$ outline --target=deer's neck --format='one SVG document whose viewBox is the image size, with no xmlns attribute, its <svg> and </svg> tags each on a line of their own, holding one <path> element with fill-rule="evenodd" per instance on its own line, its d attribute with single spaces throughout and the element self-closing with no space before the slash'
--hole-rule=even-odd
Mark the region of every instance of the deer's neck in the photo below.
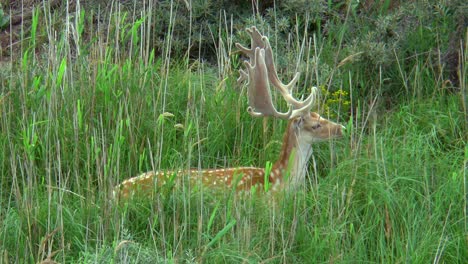
<svg viewBox="0 0 468 264">
<path fill-rule="evenodd" d="M 273 166 L 270 175 L 270 181 L 276 189 L 280 186 L 295 189 L 304 184 L 307 168 L 308 161 L 312 154 L 312 149 L 311 145 L 303 141 L 298 133 L 293 129 L 291 124 L 289 124 L 284 136 L 282 147 L 278 161 Z"/>
</svg>

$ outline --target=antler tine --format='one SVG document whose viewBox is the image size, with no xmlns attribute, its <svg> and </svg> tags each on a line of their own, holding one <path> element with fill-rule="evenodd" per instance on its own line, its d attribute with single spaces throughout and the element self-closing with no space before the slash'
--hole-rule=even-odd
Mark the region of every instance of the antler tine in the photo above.
<svg viewBox="0 0 468 264">
<path fill-rule="evenodd" d="M 238 79 L 237 78 L 237 83 L 239 84 L 246 80 L 248 80 L 248 73 L 247 73 L 241 69 L 239 71 L 240 75 Z"/>
<path fill-rule="evenodd" d="M 303 106 L 301 108 L 295 109 L 293 110 L 291 115 L 290 118 L 294 118 L 295 117 L 304 115 L 309 113 L 311 109 L 314 105 L 316 100 L 317 94 L 317 89 L 316 87 L 312 87 L 312 89 L 311 93 L 307 99 L 302 102 L 305 102 Z"/>
<path fill-rule="evenodd" d="M 249 57 L 250 61 L 253 61 L 255 54 L 255 50 L 257 47 L 261 48 L 265 48 L 265 44 L 263 41 L 263 37 L 260 33 L 256 28 L 255 26 L 250 27 L 252 28 L 247 28 L 246 30 L 251 37 L 251 47 L 250 49 L 243 46 L 239 43 L 235 44 L 238 49 L 243 53 Z"/>
</svg>

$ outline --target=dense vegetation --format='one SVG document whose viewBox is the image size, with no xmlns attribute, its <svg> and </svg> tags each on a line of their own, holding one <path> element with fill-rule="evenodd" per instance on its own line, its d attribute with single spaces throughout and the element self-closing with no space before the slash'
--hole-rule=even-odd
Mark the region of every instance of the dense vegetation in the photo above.
<svg viewBox="0 0 468 264">
<path fill-rule="evenodd" d="M 277 1 L 265 1 L 250 7 L 251 1 L 197 1 L 92 1 L 67 3 L 39 1 L 34 9 L 21 10 L 13 1 L 0 7 L 0 32 L 9 32 L 8 43 L 0 42 L 0 263 L 34 263 L 52 260 L 63 263 L 249 262 L 412 263 L 462 263 L 468 259 L 468 181 L 467 43 L 466 4 L 462 1 Z M 247 46 L 249 41 L 244 29 L 253 24 L 270 37 L 282 79 L 289 80 L 297 70 L 302 73 L 297 96 L 313 85 L 319 86 L 323 96 L 317 111 L 348 126 L 346 138 L 315 146 L 308 179 L 303 190 L 295 193 L 283 193 L 273 204 L 270 196 L 238 196 L 231 192 L 213 192 L 202 187 L 184 185 L 177 188 L 163 188 L 150 197 L 136 199 L 126 204 L 117 204 L 112 198 L 113 187 L 124 179 L 152 169 L 228 167 L 249 165 L 262 166 L 276 159 L 286 122 L 272 119 L 254 119 L 246 112 L 247 102 L 244 89 L 235 83 L 242 60 L 233 44 L 238 41 Z M 13 23 L 16 10 L 31 19 L 20 24 Z"/>
</svg>

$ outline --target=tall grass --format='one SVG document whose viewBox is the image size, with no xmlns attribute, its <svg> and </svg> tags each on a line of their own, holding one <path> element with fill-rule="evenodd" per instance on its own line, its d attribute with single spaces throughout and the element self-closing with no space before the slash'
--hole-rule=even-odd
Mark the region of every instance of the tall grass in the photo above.
<svg viewBox="0 0 468 264">
<path fill-rule="evenodd" d="M 278 154 L 285 124 L 275 120 L 256 120 L 247 115 L 245 94 L 235 84 L 235 67 L 240 59 L 233 55 L 232 22 L 224 16 L 213 38 L 216 43 L 218 68 L 187 57 L 173 59 L 171 51 L 171 33 L 176 17 L 171 17 L 161 54 L 151 47 L 151 27 L 154 22 L 152 1 L 138 13 L 129 14 L 114 2 L 105 18 L 78 7 L 64 18 L 52 13 L 45 4 L 34 12 L 32 27 L 24 37 L 19 55 L 10 59 L 9 67 L 0 68 L 1 85 L 0 100 L 0 263 L 20 263 L 53 260 L 64 263 L 246 262 L 298 262 L 461 263 L 468 258 L 467 179 L 468 153 L 466 123 L 466 103 L 461 100 L 466 90 L 466 64 L 460 63 L 461 93 L 449 93 L 442 89 L 441 75 L 420 55 L 413 64 L 398 67 L 401 84 L 407 92 L 389 107 L 383 94 L 387 88 L 385 79 L 371 84 L 364 71 L 330 69 L 331 75 L 321 76 L 321 59 L 336 50 L 335 42 L 308 34 L 306 29 L 298 28 L 288 56 L 299 62 L 291 69 L 305 72 L 303 85 L 319 84 L 331 90 L 331 82 L 350 92 L 350 112 L 343 112 L 342 104 L 336 107 L 333 118 L 347 124 L 349 133 L 344 139 L 315 146 L 310 168 L 311 176 L 304 189 L 296 193 L 285 193 L 272 204 L 272 197 L 253 194 L 238 196 L 232 191 L 214 192 L 203 187 L 183 184 L 177 188 L 163 187 L 150 197 L 140 198 L 125 204 L 116 204 L 112 197 L 113 187 L 121 181 L 144 171 L 161 169 L 224 167 L 254 165 L 263 167 Z M 374 87 L 369 97 L 357 98 L 361 86 Z M 459 50 L 465 63 L 467 47 L 464 43 Z M 336 59 L 337 68 L 349 61 Z"/>
</svg>

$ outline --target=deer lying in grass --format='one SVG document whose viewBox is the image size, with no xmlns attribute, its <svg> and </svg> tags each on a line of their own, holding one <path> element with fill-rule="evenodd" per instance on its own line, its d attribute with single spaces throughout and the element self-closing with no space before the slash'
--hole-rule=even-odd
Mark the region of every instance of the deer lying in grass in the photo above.
<svg viewBox="0 0 468 264">
<path fill-rule="evenodd" d="M 253 27 L 247 30 L 251 37 L 251 49 L 245 48 L 237 42 L 236 46 L 250 59 L 245 64 L 247 71 L 240 70 L 239 83 L 248 79 L 248 96 L 249 106 L 247 110 L 253 117 L 260 117 L 269 116 L 289 120 L 287 128 L 284 134 L 282 148 L 278 159 L 267 176 L 264 168 L 244 167 L 219 169 L 166 171 L 151 171 L 124 181 L 116 187 L 115 194 L 119 197 L 125 199 L 138 192 L 146 192 L 170 182 L 175 177 L 187 177 L 193 183 L 200 183 L 212 187 L 218 186 L 240 190 L 249 190 L 254 186 L 262 187 L 268 184 L 274 190 L 279 190 L 286 187 L 294 189 L 304 184 L 307 171 L 307 165 L 312 153 L 311 143 L 342 137 L 343 126 L 328 120 L 309 110 L 314 106 L 316 89 L 314 88 L 309 96 L 304 100 L 297 100 L 292 95 L 292 89 L 300 76 L 298 72 L 289 84 L 284 84 L 279 80 L 274 64 L 272 50 L 267 37 L 261 35 L 257 28 Z M 278 112 L 273 104 L 270 88 L 270 83 L 278 90 L 290 106 L 288 112 L 284 113 Z"/>
</svg>

